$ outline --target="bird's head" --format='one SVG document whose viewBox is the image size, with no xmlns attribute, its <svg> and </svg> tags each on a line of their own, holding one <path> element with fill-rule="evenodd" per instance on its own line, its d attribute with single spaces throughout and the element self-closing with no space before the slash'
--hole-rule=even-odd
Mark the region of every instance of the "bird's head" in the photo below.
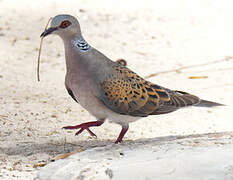
<svg viewBox="0 0 233 180">
<path fill-rule="evenodd" d="M 74 17 L 70 15 L 64 14 L 60 14 L 62 15 L 58 15 L 52 18 L 50 25 L 50 27 L 45 30 L 41 35 L 41 37 L 44 37 L 51 34 L 56 34 L 60 36 L 62 38 L 76 36 L 81 35 L 80 25 L 79 24 L 78 20 Z"/>
</svg>

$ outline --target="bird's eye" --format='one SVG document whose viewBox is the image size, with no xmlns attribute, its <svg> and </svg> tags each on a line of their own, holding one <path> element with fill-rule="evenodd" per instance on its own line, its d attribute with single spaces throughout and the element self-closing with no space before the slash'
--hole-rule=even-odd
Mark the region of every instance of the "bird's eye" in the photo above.
<svg viewBox="0 0 233 180">
<path fill-rule="evenodd" d="M 70 24 L 71 26 L 71 22 L 67 20 L 66 20 L 62 22 L 59 27 L 61 28 L 65 28 L 69 26 Z"/>
</svg>

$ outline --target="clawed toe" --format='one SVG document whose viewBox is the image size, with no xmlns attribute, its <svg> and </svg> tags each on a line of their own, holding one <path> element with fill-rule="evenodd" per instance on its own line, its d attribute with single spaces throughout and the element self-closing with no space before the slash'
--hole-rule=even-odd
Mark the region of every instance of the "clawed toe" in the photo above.
<svg viewBox="0 0 233 180">
<path fill-rule="evenodd" d="M 75 126 L 66 126 L 62 127 L 62 129 L 77 129 L 77 127 Z"/>
<path fill-rule="evenodd" d="M 123 141 L 121 140 L 117 140 L 116 139 L 115 144 L 121 143 Z"/>
<path fill-rule="evenodd" d="M 65 129 L 79 129 L 79 131 L 75 133 L 76 136 L 80 134 L 85 130 L 87 130 L 90 135 L 96 137 L 98 137 L 88 128 L 90 127 L 103 125 L 102 124 L 105 122 L 100 120 L 98 121 L 96 121 L 84 123 L 74 126 L 66 126 L 62 128 Z"/>
<path fill-rule="evenodd" d="M 122 126 L 122 129 L 116 141 L 115 140 L 115 144 L 121 143 L 123 138 L 125 134 L 128 130 L 128 125 L 124 126 Z"/>
<path fill-rule="evenodd" d="M 86 129 L 90 135 L 96 137 L 97 139 L 97 136 L 87 127 L 85 128 L 81 128 L 77 133 L 76 131 L 75 136 L 78 136 L 80 134 Z"/>
</svg>

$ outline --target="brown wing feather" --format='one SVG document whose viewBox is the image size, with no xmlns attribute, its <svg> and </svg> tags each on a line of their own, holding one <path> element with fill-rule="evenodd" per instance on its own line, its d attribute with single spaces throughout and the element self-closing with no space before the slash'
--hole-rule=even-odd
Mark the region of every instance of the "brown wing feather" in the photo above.
<svg viewBox="0 0 233 180">
<path fill-rule="evenodd" d="M 122 66 L 116 63 L 112 68 L 113 74 L 104 80 L 101 85 L 100 98 L 105 105 L 115 112 L 127 115 L 144 117 L 150 115 L 154 115 L 167 113 L 172 112 L 180 108 L 193 105 L 200 103 L 200 99 L 197 97 L 188 93 L 180 91 L 173 91 L 169 89 L 157 85 L 145 80 L 132 71 L 126 67 Z"/>
<path fill-rule="evenodd" d="M 180 108 L 188 106 L 195 105 L 199 103 L 200 103 L 200 99 L 198 97 L 185 92 L 179 91 L 174 91 L 167 89 L 166 89 L 169 94 L 170 100 L 165 102 L 166 101 L 160 101 L 160 104 L 158 109 L 157 109 L 149 115 L 155 115 L 169 113 L 174 111 Z"/>
<path fill-rule="evenodd" d="M 158 107 L 161 100 L 165 102 L 170 100 L 169 96 L 167 92 L 159 86 L 151 83 L 138 76 L 138 75 L 127 68 L 119 65 L 112 66 L 114 71 L 113 75 L 103 81 L 101 85 L 100 98 L 103 102 L 108 107 L 115 112 L 122 114 L 134 116 L 139 116 L 144 117 L 155 111 Z"/>
</svg>

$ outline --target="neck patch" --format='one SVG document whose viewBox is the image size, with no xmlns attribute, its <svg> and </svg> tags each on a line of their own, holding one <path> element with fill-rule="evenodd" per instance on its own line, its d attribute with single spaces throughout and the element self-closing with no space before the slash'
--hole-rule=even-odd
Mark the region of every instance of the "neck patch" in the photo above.
<svg viewBox="0 0 233 180">
<path fill-rule="evenodd" d="M 89 50 L 90 50 L 91 47 L 89 45 L 83 38 L 78 38 L 80 39 L 75 39 L 74 41 L 74 45 L 80 50 L 85 52 Z"/>
</svg>

